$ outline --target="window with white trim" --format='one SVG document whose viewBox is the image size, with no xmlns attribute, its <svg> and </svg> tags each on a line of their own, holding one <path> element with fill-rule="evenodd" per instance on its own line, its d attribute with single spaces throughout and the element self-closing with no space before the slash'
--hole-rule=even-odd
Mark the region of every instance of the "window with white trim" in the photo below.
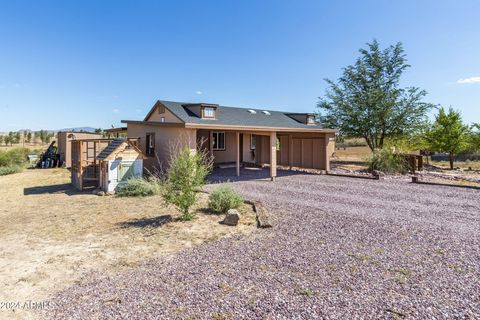
<svg viewBox="0 0 480 320">
<path fill-rule="evenodd" d="M 315 124 L 315 116 L 313 115 L 308 115 L 307 118 L 307 124 Z"/>
<path fill-rule="evenodd" d="M 203 117 L 206 118 L 215 118 L 215 108 L 209 107 L 204 107 L 203 110 Z"/>
<path fill-rule="evenodd" d="M 212 134 L 213 142 L 212 140 L 213 150 L 219 151 L 220 150 L 225 150 L 225 132 L 212 132 Z"/>
</svg>

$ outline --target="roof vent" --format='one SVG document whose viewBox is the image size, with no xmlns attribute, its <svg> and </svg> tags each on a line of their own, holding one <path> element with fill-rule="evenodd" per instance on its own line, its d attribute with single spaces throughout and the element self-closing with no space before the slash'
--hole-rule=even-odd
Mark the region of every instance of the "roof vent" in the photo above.
<svg viewBox="0 0 480 320">
<path fill-rule="evenodd" d="M 256 111 L 252 109 L 249 109 L 248 112 L 252 114 L 256 114 Z"/>
<path fill-rule="evenodd" d="M 262 111 L 262 113 L 266 115 L 270 115 L 271 113 L 268 111 L 264 111 L 266 110 Z"/>
</svg>

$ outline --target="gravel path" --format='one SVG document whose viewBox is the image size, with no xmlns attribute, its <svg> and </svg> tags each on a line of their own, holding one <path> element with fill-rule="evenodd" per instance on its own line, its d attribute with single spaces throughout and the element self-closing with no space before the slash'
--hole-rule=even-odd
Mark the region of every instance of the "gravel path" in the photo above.
<svg viewBox="0 0 480 320">
<path fill-rule="evenodd" d="M 262 200 L 275 214 L 275 228 L 258 230 L 254 234 L 215 241 L 167 258 L 151 261 L 129 272 L 110 278 L 95 275 L 53 297 L 56 308 L 45 315 L 55 319 L 103 319 L 116 318 L 129 319 L 164 318 L 193 319 L 312 319 L 316 318 L 341 319 L 385 318 L 390 319 L 413 319 L 480 318 L 480 251 L 478 234 L 480 229 L 480 194 L 479 190 L 411 184 L 401 181 L 379 181 L 315 175 L 283 173 L 274 183 L 260 179 L 233 182 L 233 186 L 248 198 Z M 242 179 L 265 175 L 265 171 L 246 171 Z M 215 179 L 224 180 L 226 176 L 215 175 Z M 233 170 L 225 169 L 224 173 L 231 174 Z"/>
</svg>

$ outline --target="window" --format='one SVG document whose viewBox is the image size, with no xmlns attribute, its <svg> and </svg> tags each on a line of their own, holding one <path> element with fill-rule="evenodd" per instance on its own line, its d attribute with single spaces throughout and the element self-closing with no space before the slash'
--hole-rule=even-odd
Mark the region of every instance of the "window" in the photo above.
<svg viewBox="0 0 480 320">
<path fill-rule="evenodd" d="M 203 110 L 203 117 L 206 118 L 215 118 L 215 108 L 209 107 L 204 107 Z"/>
<path fill-rule="evenodd" d="M 250 148 L 251 150 L 255 150 L 256 148 L 256 136 L 252 134 L 251 133 L 250 142 Z"/>
<path fill-rule="evenodd" d="M 213 141 L 213 150 L 225 150 L 225 132 L 214 132 L 212 133 Z"/>
<path fill-rule="evenodd" d="M 307 124 L 315 124 L 315 116 L 313 115 L 308 115 L 307 118 Z"/>
<path fill-rule="evenodd" d="M 161 123 L 165 122 L 165 117 L 161 117 L 160 122 L 163 122 Z"/>
<path fill-rule="evenodd" d="M 155 151 L 155 134 L 153 133 L 147 133 L 146 136 L 146 155 L 150 156 L 154 155 Z"/>
<path fill-rule="evenodd" d="M 123 162 L 121 163 L 120 163 L 117 170 L 118 170 L 118 178 L 117 178 L 119 182 L 123 182 L 134 176 L 134 169 L 133 162 Z"/>
</svg>

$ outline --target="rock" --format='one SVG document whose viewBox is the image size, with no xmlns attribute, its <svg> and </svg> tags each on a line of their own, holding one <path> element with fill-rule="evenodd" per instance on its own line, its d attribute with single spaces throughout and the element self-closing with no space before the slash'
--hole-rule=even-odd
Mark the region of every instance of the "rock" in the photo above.
<svg viewBox="0 0 480 320">
<path fill-rule="evenodd" d="M 103 191 L 99 191 L 95 194 L 98 196 L 105 196 L 105 192 Z"/>
<path fill-rule="evenodd" d="M 235 209 L 229 209 L 222 223 L 223 224 L 231 226 L 235 226 L 237 225 L 240 218 L 240 213 Z"/>
</svg>

